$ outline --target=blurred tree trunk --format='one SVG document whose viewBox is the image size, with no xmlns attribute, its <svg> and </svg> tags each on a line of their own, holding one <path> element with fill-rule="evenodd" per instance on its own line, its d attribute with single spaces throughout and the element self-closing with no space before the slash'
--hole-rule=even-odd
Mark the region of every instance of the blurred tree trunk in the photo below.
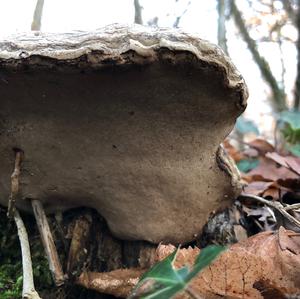
<svg viewBox="0 0 300 299">
<path fill-rule="evenodd" d="M 297 60 L 298 58 L 297 65 L 297 73 L 295 91 L 295 96 L 293 108 L 296 110 L 300 110 L 300 0 L 297 0 L 298 7 L 297 12 L 297 20 L 296 25 L 298 32 L 298 37 L 296 47 L 297 45 Z"/>
<path fill-rule="evenodd" d="M 238 8 L 234 0 L 231 0 L 231 13 L 238 28 L 242 37 L 246 43 L 252 55 L 254 60 L 259 68 L 262 76 L 271 89 L 273 102 L 273 106 L 276 111 L 279 111 L 287 109 L 286 102 L 285 100 L 286 96 L 284 91 L 279 85 L 272 72 L 268 63 L 265 58 L 261 56 L 258 50 L 256 42 L 251 37 L 249 33 L 244 20 L 241 13 Z"/>
<path fill-rule="evenodd" d="M 37 1 L 34 13 L 33 20 L 31 26 L 31 30 L 34 31 L 39 31 L 41 28 L 42 12 L 43 12 L 44 0 L 37 0 Z"/>
<path fill-rule="evenodd" d="M 135 15 L 134 22 L 134 23 L 143 25 L 142 16 L 142 7 L 139 2 L 139 0 L 134 0 Z"/>
<path fill-rule="evenodd" d="M 227 0 L 217 0 L 218 21 L 218 44 L 224 51 L 228 56 L 227 40 L 226 35 L 226 10 Z"/>
<path fill-rule="evenodd" d="M 297 27 L 297 15 L 290 0 L 281 0 L 281 1 L 286 12 L 293 24 L 294 25 Z M 298 2 L 298 6 L 299 5 L 299 1 L 297 0 L 296 1 Z"/>
</svg>

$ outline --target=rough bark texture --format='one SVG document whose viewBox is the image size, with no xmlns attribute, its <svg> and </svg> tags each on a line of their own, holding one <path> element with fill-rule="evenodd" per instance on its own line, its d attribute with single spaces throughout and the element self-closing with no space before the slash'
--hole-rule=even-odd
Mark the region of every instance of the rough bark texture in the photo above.
<svg viewBox="0 0 300 299">
<path fill-rule="evenodd" d="M 218 146 L 231 130 L 236 119 L 246 107 L 247 89 L 242 78 L 230 61 L 219 48 L 195 36 L 176 30 L 146 28 L 141 26 L 127 27 L 119 25 L 113 25 L 94 32 L 78 32 L 66 34 L 48 34 L 17 36 L 0 42 L 0 155 L 1 159 L 0 182 L 0 203 L 7 204 L 10 185 L 10 176 L 14 162 L 14 148 L 24 150 L 24 160 L 20 180 L 20 199 L 15 206 L 24 209 L 30 209 L 29 199 L 40 199 L 48 212 L 79 206 L 94 207 L 106 219 L 112 232 L 120 238 L 152 241 L 186 242 L 195 238 L 211 212 L 227 204 L 239 191 L 238 173 Z"/>
</svg>

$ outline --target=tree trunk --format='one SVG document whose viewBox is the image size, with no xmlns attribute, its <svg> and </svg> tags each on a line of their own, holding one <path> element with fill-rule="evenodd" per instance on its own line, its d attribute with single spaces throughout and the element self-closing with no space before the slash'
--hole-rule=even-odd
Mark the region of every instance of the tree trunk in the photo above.
<svg viewBox="0 0 300 299">
<path fill-rule="evenodd" d="M 44 0 L 37 0 L 37 2 L 34 13 L 32 25 L 31 23 L 31 30 L 33 31 L 37 31 L 41 30 L 41 24 L 43 8 L 44 4 Z"/>
<path fill-rule="evenodd" d="M 134 0 L 135 15 L 134 22 L 134 23 L 142 25 L 143 24 L 142 17 L 142 7 L 139 2 L 139 0 Z"/>
<path fill-rule="evenodd" d="M 226 8 L 227 0 L 217 0 L 218 21 L 218 45 L 223 49 L 226 54 L 228 54 L 227 42 L 226 33 Z"/>
<path fill-rule="evenodd" d="M 293 108 L 296 110 L 299 110 L 300 108 L 300 0 L 298 0 L 297 22 L 298 37 L 296 46 L 297 48 L 297 60 L 298 58 L 297 67 L 297 74 L 295 88 L 295 95 Z"/>
<path fill-rule="evenodd" d="M 285 94 L 284 90 L 280 88 L 276 79 L 272 73 L 269 64 L 265 59 L 259 52 L 255 41 L 251 37 L 247 29 L 241 13 L 238 8 L 234 0 L 231 0 L 231 12 L 235 22 L 239 30 L 242 37 L 246 43 L 252 55 L 254 60 L 259 68 L 262 76 L 271 89 L 273 102 L 274 104 L 274 109 L 278 111 L 284 110 L 286 109 Z"/>
</svg>

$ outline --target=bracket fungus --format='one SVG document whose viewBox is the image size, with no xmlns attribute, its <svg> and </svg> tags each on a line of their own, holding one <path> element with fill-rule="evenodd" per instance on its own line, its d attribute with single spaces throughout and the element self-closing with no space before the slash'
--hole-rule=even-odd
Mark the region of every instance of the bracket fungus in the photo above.
<svg viewBox="0 0 300 299">
<path fill-rule="evenodd" d="M 14 149 L 20 149 L 24 154 L 21 172 L 17 208 L 30 210 L 30 199 L 39 199 L 47 212 L 81 206 L 93 207 L 105 218 L 112 232 L 120 238 L 180 243 L 192 240 L 200 231 L 211 212 L 227 204 L 240 190 L 237 172 L 219 146 L 232 129 L 236 119 L 246 107 L 247 88 L 242 77 L 230 61 L 218 47 L 193 35 L 171 29 L 154 29 L 137 26 L 112 25 L 92 32 L 77 32 L 65 34 L 37 34 L 19 35 L 0 41 L 0 155 L 1 159 L 0 180 L 0 203 L 6 205 L 10 192 L 10 178 L 14 163 Z"/>
</svg>

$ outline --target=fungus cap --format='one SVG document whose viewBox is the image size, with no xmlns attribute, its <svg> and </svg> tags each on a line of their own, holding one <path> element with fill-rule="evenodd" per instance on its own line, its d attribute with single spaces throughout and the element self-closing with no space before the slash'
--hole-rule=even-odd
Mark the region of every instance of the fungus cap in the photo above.
<svg viewBox="0 0 300 299">
<path fill-rule="evenodd" d="M 24 153 L 20 182 L 20 191 L 17 206 L 22 209 L 30 209 L 29 199 L 40 199 L 48 212 L 80 206 L 93 207 L 105 218 L 112 232 L 120 238 L 181 243 L 192 240 L 200 231 L 211 212 L 227 204 L 239 191 L 238 173 L 218 146 L 231 131 L 237 118 L 245 108 L 248 92 L 243 79 L 230 60 L 218 47 L 194 35 L 171 29 L 157 29 L 135 26 L 112 25 L 93 32 L 77 32 L 62 34 L 31 34 L 14 36 L 0 42 L 0 155 L 1 159 L 0 180 L 0 203 L 6 205 L 10 190 L 10 178 L 14 163 L 14 148 L 22 149 Z"/>
</svg>

